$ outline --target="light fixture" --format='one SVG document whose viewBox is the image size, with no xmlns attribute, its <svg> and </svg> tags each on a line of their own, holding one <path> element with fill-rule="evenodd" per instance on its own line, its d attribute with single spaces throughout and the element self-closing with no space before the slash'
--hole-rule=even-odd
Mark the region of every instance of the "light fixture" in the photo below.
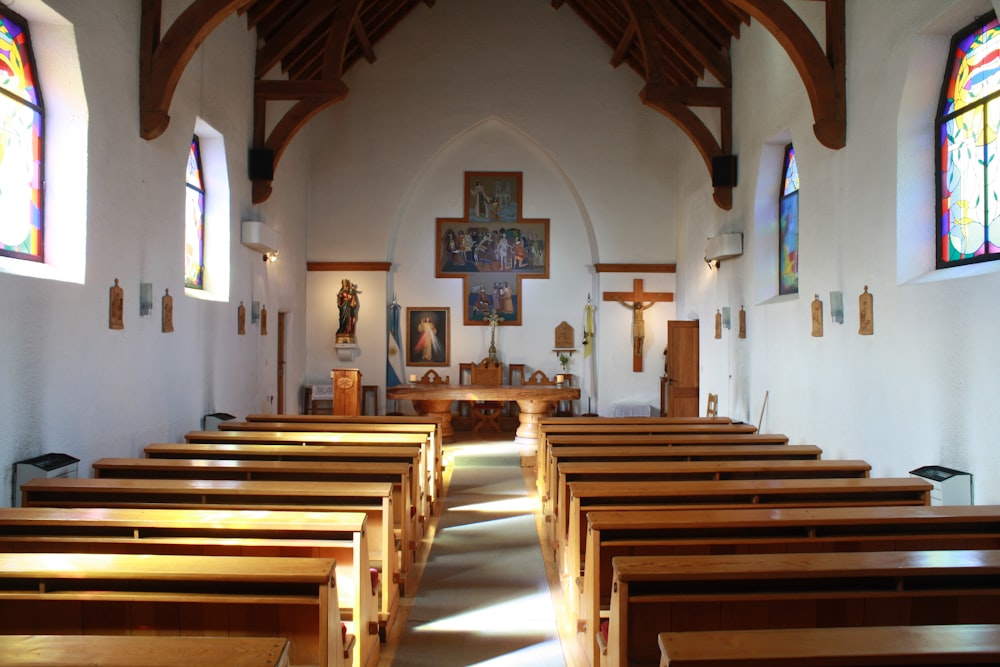
<svg viewBox="0 0 1000 667">
<path fill-rule="evenodd" d="M 840 291 L 830 291 L 831 313 L 831 317 L 833 322 L 842 324 L 844 321 L 844 312 L 843 293 Z"/>
<path fill-rule="evenodd" d="M 147 316 L 151 314 L 152 310 L 153 297 L 152 296 L 152 283 L 140 283 L 140 293 L 139 298 L 140 316 Z"/>
<path fill-rule="evenodd" d="M 243 221 L 241 227 L 241 241 L 243 245 L 260 253 L 265 261 L 275 261 L 278 254 L 279 234 L 262 222 L 256 221 Z"/>
</svg>

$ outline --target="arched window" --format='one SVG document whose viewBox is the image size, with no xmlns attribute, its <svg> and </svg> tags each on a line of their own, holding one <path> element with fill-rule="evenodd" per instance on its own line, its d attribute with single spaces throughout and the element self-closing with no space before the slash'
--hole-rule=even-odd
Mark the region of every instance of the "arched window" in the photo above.
<svg viewBox="0 0 1000 667">
<path fill-rule="evenodd" d="M 779 268 L 779 294 L 798 294 L 798 226 L 799 208 L 798 204 L 799 186 L 799 177 L 793 144 L 789 144 L 785 147 L 779 198 L 779 246 L 778 250 Z"/>
<path fill-rule="evenodd" d="M 1000 225 L 995 230 L 992 225 L 1000 215 L 1000 181 L 997 133 L 1000 129 L 1000 26 L 993 13 L 957 33 L 953 38 L 939 105 L 937 124 L 937 269 L 1000 258 Z"/>
<path fill-rule="evenodd" d="M 0 255 L 41 262 L 43 258 L 43 133 L 44 111 L 26 20 L 4 8 L 0 8 L 0 112 L 0 226 Z"/>
<path fill-rule="evenodd" d="M 204 288 L 204 240 L 205 218 L 205 191 L 199 137 L 194 135 L 190 145 L 186 168 L 185 243 L 185 287 L 200 289 Z"/>
</svg>

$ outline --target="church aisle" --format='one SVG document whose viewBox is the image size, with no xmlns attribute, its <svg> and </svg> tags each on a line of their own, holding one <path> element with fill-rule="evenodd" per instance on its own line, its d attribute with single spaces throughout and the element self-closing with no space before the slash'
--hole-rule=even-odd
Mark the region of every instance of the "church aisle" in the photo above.
<svg viewBox="0 0 1000 667">
<path fill-rule="evenodd" d="M 445 446 L 447 492 L 443 508 L 424 543 L 430 542 L 429 552 L 423 555 L 416 597 L 401 602 L 399 622 L 383 648 L 379 667 L 518 666 L 573 667 L 577 661 L 564 655 L 557 610 L 562 608 L 557 579 L 553 579 L 554 566 L 542 557 L 540 538 L 540 508 L 536 497 L 527 490 L 533 487 L 533 470 L 521 470 L 519 451 L 510 434 L 497 434 L 502 440 L 484 438 Z"/>
</svg>

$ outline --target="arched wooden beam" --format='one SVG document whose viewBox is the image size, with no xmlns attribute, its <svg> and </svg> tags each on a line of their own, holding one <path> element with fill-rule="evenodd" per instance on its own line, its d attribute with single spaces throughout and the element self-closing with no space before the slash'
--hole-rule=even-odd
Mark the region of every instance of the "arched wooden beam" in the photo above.
<svg viewBox="0 0 1000 667">
<path fill-rule="evenodd" d="M 732 140 L 732 112 L 731 72 L 728 53 L 724 56 L 720 53 L 713 61 L 713 71 L 718 79 L 724 83 L 723 87 L 675 86 L 668 77 L 666 64 L 668 57 L 664 45 L 652 29 L 658 12 L 664 11 L 664 7 L 648 0 L 624 0 L 631 20 L 628 32 L 634 29 L 646 62 L 646 85 L 639 95 L 644 104 L 658 111 L 676 123 L 695 145 L 704 160 L 710 176 L 712 172 L 712 158 L 730 152 Z M 720 110 L 720 139 L 716 139 L 712 132 L 690 107 L 714 107 Z M 720 208 L 730 211 L 732 207 L 732 186 L 714 188 L 713 199 Z M 703 43 L 700 48 L 707 48 Z"/>
<path fill-rule="evenodd" d="M 169 125 L 169 109 L 173 94 L 186 66 L 195 52 L 213 30 L 244 4 L 246 0 L 195 0 L 174 22 L 160 39 L 162 0 L 143 0 L 141 10 L 140 85 L 140 134 L 144 139 L 151 140 L 161 135 Z"/>
<path fill-rule="evenodd" d="M 269 135 L 263 147 L 273 151 L 273 166 L 276 168 L 281 156 L 296 133 L 321 111 L 345 98 L 350 90 L 341 80 L 323 83 L 327 93 L 320 96 L 315 95 L 300 100 L 290 109 L 285 114 Z M 252 184 L 252 199 L 254 204 L 259 204 L 268 199 L 272 190 L 271 181 L 254 180 Z"/>
<path fill-rule="evenodd" d="M 814 134 L 823 145 L 833 149 L 843 148 L 846 144 L 846 77 L 845 0 L 826 0 L 826 54 L 822 49 L 808 27 L 783 0 L 728 0 L 731 4 L 744 10 L 765 27 L 785 50 L 802 78 L 810 100 L 814 116 Z"/>
<path fill-rule="evenodd" d="M 731 90 L 727 88 L 696 88 L 684 90 L 663 86 L 646 85 L 640 93 L 643 103 L 655 109 L 676 123 L 694 144 L 706 165 L 710 175 L 712 171 L 712 158 L 721 155 L 730 149 L 722 147 L 702 120 L 691 110 L 691 106 L 718 106 L 722 112 L 723 122 L 731 122 Z M 714 188 L 713 199 L 719 207 L 725 210 L 732 210 L 732 186 Z"/>
<path fill-rule="evenodd" d="M 273 156 L 273 172 L 276 168 L 284 151 L 297 132 L 313 117 L 326 108 L 346 98 L 350 91 L 340 78 L 343 72 L 345 55 L 352 28 L 357 24 L 363 0 L 341 1 L 337 6 L 326 42 L 322 70 L 322 80 L 301 83 L 293 81 L 270 81 L 259 78 L 267 72 L 259 72 L 255 85 L 254 124 L 254 146 L 269 149 Z M 267 101 L 298 100 L 285 114 L 265 139 Z M 252 185 L 252 200 L 255 205 L 268 199 L 272 191 L 272 182 L 268 180 L 253 180 Z"/>
</svg>

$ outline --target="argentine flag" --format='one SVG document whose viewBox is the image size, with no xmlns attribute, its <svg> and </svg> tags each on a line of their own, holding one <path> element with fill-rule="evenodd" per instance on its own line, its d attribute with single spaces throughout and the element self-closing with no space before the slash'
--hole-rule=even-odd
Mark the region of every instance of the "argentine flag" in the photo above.
<svg viewBox="0 0 1000 667">
<path fill-rule="evenodd" d="M 403 384 L 404 366 L 401 347 L 400 318 L 401 307 L 396 300 L 394 294 L 393 301 L 389 306 L 388 321 L 388 336 L 386 378 L 386 386 L 390 387 Z"/>
</svg>

